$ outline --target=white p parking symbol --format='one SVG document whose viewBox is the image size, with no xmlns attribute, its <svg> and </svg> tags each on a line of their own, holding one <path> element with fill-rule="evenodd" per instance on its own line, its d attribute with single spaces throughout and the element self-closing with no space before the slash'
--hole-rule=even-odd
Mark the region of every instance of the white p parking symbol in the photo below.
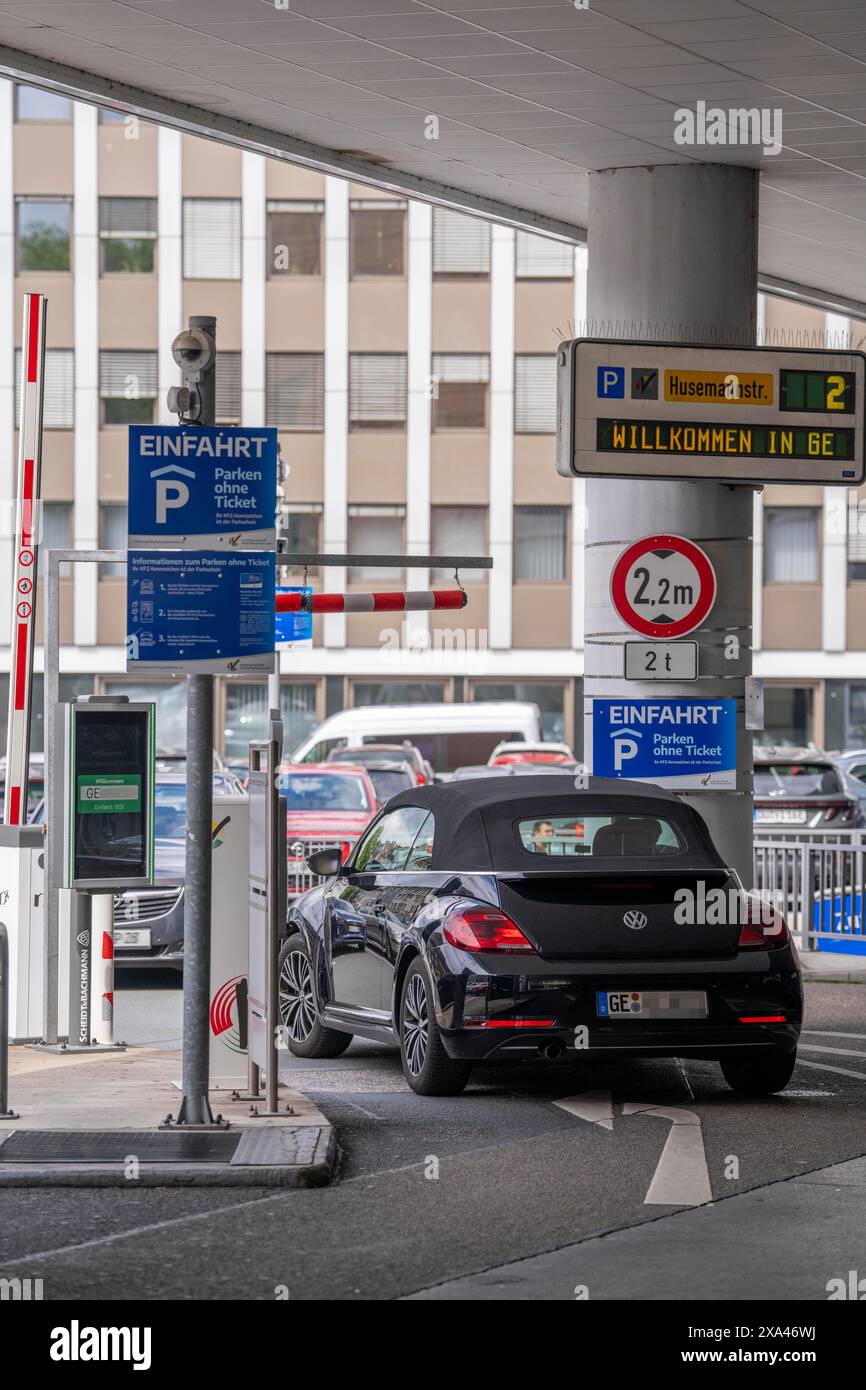
<svg viewBox="0 0 866 1390">
<path fill-rule="evenodd" d="M 615 771 L 621 770 L 624 762 L 633 759 L 638 753 L 638 743 L 634 737 L 617 734 L 614 738 L 614 765 Z"/>
<path fill-rule="evenodd" d="M 189 488 L 185 483 L 176 479 L 162 478 L 156 480 L 156 518 L 157 524 L 166 524 L 168 510 L 182 508 L 189 500 Z"/>
</svg>

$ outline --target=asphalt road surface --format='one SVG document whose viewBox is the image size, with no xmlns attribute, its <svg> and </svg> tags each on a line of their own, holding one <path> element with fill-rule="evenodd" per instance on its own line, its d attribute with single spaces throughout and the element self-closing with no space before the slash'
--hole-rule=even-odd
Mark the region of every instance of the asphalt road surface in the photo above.
<svg viewBox="0 0 866 1390">
<path fill-rule="evenodd" d="M 728 1090 L 715 1063 L 670 1060 L 566 1066 L 538 1063 L 478 1069 L 463 1097 L 422 1099 L 407 1090 L 394 1051 L 361 1041 L 335 1061 L 285 1061 L 284 1076 L 312 1097 L 338 1128 L 342 1156 L 338 1176 L 329 1189 L 281 1194 L 176 1189 L 0 1192 L 0 1270 L 44 1278 L 46 1297 L 213 1299 L 334 1298 L 755 1298 L 825 1299 L 827 1280 L 864 1266 L 863 1216 L 866 1179 L 866 992 L 859 985 L 807 985 L 807 1026 L 795 1079 L 780 1098 L 745 1100 Z M 117 1035 L 133 1042 L 179 1038 L 182 994 L 170 977 L 125 975 L 117 996 Z"/>
</svg>

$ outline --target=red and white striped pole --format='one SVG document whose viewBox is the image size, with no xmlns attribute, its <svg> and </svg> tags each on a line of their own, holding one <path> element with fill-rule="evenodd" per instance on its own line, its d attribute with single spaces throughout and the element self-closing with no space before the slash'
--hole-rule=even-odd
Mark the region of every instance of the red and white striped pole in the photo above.
<svg viewBox="0 0 866 1390">
<path fill-rule="evenodd" d="M 36 585 L 39 532 L 38 526 L 41 479 L 45 336 L 47 299 L 41 294 L 27 292 L 24 296 L 17 506 L 12 597 L 12 628 L 4 818 L 6 825 L 21 825 L 26 821 Z"/>
<path fill-rule="evenodd" d="M 278 594 L 276 598 L 276 612 L 295 612 L 300 611 L 318 613 L 408 611 L 461 609 L 467 605 L 467 595 L 463 589 L 449 590 L 393 591 L 363 593 L 329 594 Z"/>
</svg>

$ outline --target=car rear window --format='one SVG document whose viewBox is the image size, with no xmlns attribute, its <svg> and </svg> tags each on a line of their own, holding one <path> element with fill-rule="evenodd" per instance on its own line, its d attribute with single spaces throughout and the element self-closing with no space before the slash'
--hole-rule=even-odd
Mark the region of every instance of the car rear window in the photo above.
<svg viewBox="0 0 866 1390">
<path fill-rule="evenodd" d="M 842 791 L 841 779 L 836 769 L 827 764 L 815 763 L 779 763 L 757 765 L 754 770 L 754 790 L 757 795 L 768 795 L 801 797 L 835 795 Z"/>
<path fill-rule="evenodd" d="M 286 797 L 288 811 L 367 811 L 371 809 L 364 781 L 358 776 L 339 774 L 292 773 L 279 775 L 279 791 Z"/>
<path fill-rule="evenodd" d="M 383 804 L 392 796 L 414 785 L 414 780 L 407 771 L 370 769 L 369 775 L 379 798 Z"/>
<path fill-rule="evenodd" d="M 645 814 L 603 813 L 584 817 L 568 816 L 535 817 L 516 822 L 517 835 L 524 850 L 542 856 L 559 857 L 625 858 L 683 854 L 688 847 L 681 829 L 663 817 Z"/>
</svg>

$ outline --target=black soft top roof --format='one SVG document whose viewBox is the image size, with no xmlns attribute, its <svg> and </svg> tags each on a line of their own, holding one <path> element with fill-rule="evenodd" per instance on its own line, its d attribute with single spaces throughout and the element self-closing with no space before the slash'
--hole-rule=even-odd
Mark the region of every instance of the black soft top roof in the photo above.
<svg viewBox="0 0 866 1390">
<path fill-rule="evenodd" d="M 560 857 L 540 863 L 542 857 L 525 849 L 511 827 L 515 821 L 572 815 L 585 816 L 615 813 L 655 815 L 670 821 L 682 831 L 689 847 L 685 854 L 627 861 L 631 863 L 682 869 L 689 867 L 717 867 L 722 863 L 701 817 L 675 795 L 653 784 L 589 777 L 587 789 L 577 789 L 573 772 L 560 775 L 548 773 L 518 778 L 496 776 L 408 788 L 388 799 L 387 813 L 401 806 L 425 807 L 434 814 L 435 832 L 432 870 L 491 871 L 501 870 L 547 872 L 601 867 L 601 859 Z M 603 861 L 610 873 L 611 859 Z"/>
</svg>

